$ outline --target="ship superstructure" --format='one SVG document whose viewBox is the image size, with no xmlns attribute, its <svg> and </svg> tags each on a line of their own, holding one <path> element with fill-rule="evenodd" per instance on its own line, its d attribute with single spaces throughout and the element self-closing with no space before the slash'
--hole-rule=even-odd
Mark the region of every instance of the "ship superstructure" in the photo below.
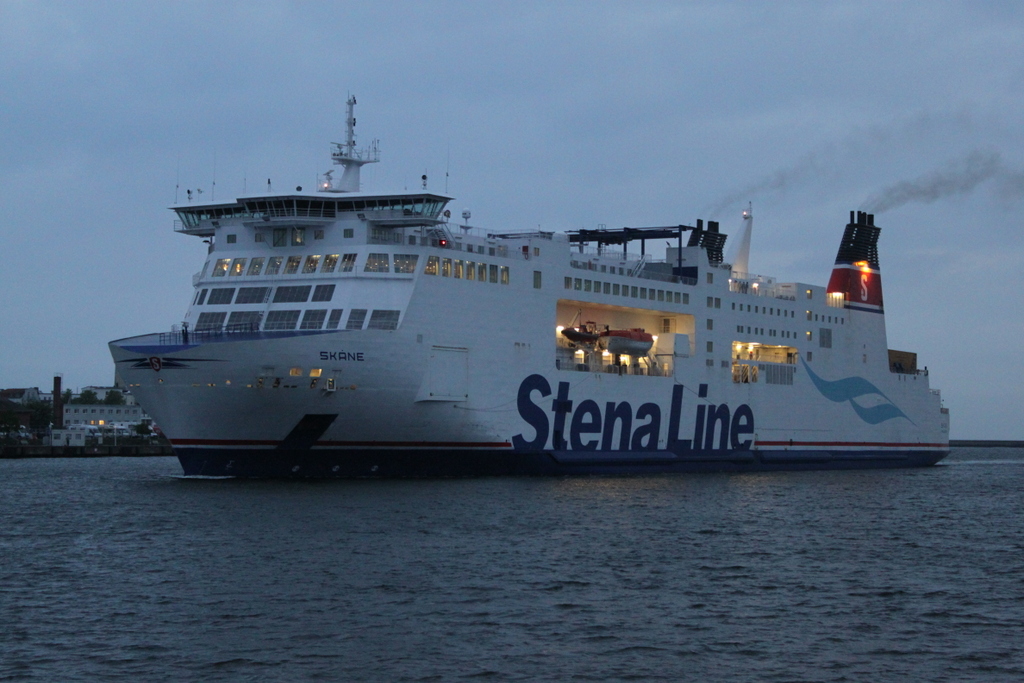
<svg viewBox="0 0 1024 683">
<path fill-rule="evenodd" d="M 851 212 L 828 287 L 750 275 L 722 261 L 726 237 L 713 220 L 689 225 L 551 232 L 488 231 L 453 224 L 446 207 L 452 198 L 425 190 L 382 194 L 360 190 L 359 167 L 379 159 L 378 146 L 355 150 L 353 98 L 349 99 L 347 143 L 336 145 L 331 157 L 346 168 L 337 185 L 328 172 L 316 191 L 246 196 L 230 201 L 176 206 L 176 230 L 210 241 L 207 259 L 193 279 L 194 293 L 182 324 L 170 330 L 110 343 L 119 375 L 172 442 L 186 474 L 211 476 L 418 476 L 654 472 L 911 466 L 933 464 L 948 453 L 948 414 L 913 353 L 887 349 L 875 221 L 869 214 Z M 647 254 L 648 241 L 672 244 L 663 260 Z"/>
</svg>

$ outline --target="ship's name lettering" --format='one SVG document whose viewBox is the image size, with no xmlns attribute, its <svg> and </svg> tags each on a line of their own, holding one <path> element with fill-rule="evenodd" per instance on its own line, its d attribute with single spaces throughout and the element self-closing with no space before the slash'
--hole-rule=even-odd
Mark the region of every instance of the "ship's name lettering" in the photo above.
<svg viewBox="0 0 1024 683">
<path fill-rule="evenodd" d="M 320 360 L 359 361 L 365 361 L 364 352 L 327 351 L 320 351 L 319 354 Z"/>
<path fill-rule="evenodd" d="M 678 384 L 673 387 L 670 407 L 664 434 L 662 428 L 663 418 L 661 405 L 651 402 L 642 403 L 636 409 L 627 401 L 607 401 L 603 407 L 593 400 L 585 399 L 577 403 L 570 399 L 570 382 L 559 382 L 556 394 L 547 408 L 546 402 L 534 402 L 534 393 L 543 398 L 553 395 L 551 386 L 545 377 L 535 374 L 524 379 L 518 391 L 517 406 L 520 417 L 533 428 L 533 436 L 518 434 L 512 438 L 514 448 L 521 450 L 540 450 L 544 449 L 582 451 L 649 451 L 664 448 L 677 454 L 694 450 L 750 450 L 754 432 L 754 415 L 749 405 L 743 404 L 732 410 L 725 404 L 712 404 L 703 399 L 695 406 L 692 438 L 681 439 L 684 387 Z"/>
</svg>

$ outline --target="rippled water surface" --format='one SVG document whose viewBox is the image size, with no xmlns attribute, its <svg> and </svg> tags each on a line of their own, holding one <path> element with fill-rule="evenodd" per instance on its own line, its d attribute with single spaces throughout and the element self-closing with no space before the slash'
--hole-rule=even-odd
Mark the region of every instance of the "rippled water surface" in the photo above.
<svg viewBox="0 0 1024 683">
<path fill-rule="evenodd" d="M 606 478 L 294 483 L 180 480 L 175 459 L 0 460 L 0 680 L 342 680 L 407 681 L 482 678 L 493 680 L 937 681 L 1024 680 L 1024 449 L 957 449 L 943 465 L 920 470 Z"/>
</svg>

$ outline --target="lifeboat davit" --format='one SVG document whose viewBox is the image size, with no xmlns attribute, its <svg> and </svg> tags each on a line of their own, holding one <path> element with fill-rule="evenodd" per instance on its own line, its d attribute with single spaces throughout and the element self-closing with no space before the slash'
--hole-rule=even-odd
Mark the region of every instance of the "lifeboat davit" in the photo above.
<svg viewBox="0 0 1024 683">
<path fill-rule="evenodd" d="M 598 340 L 598 346 L 615 355 L 643 356 L 653 347 L 653 336 L 639 327 L 625 330 L 607 330 L 601 333 Z"/>
</svg>

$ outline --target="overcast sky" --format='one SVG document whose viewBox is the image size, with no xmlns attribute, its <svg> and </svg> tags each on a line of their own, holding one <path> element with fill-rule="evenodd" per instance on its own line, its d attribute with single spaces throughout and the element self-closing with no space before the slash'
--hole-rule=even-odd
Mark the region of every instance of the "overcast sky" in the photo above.
<svg viewBox="0 0 1024 683">
<path fill-rule="evenodd" d="M 1020 230 L 1024 191 L 1024 3 L 998 3 L 364 2 L 0 2 L 0 387 L 49 386 L 56 371 L 70 387 L 113 382 L 108 340 L 168 328 L 182 320 L 206 252 L 202 240 L 173 233 L 175 183 L 224 199 L 263 189 L 309 186 L 330 166 L 327 143 L 344 139 L 345 97 L 356 94 L 359 142 L 379 137 L 383 162 L 363 169 L 366 190 L 412 189 L 427 172 L 432 191 L 452 193 L 455 213 L 469 207 L 476 225 L 499 230 L 668 225 L 718 218 L 724 232 L 738 233 L 741 208 L 753 201 L 755 222 L 750 269 L 782 280 L 826 284 L 849 209 L 876 210 L 890 348 L 915 351 L 952 412 L 952 438 L 1024 439 L 1024 370 L 1019 347 L 1024 331 L 1024 239 Z"/>
</svg>

